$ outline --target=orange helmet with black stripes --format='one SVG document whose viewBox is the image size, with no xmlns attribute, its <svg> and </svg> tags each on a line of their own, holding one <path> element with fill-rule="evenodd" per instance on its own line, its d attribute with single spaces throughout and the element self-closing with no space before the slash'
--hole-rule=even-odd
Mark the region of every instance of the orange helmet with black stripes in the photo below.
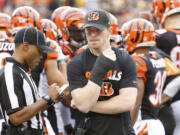
<svg viewBox="0 0 180 135">
<path fill-rule="evenodd" d="M 5 13 L 0 13 L 0 31 L 2 31 L 6 32 L 7 35 L 10 35 L 11 33 L 11 16 Z"/>
<path fill-rule="evenodd" d="M 41 19 L 40 23 L 42 28 L 43 33 L 45 33 L 46 37 L 50 38 L 52 40 L 56 40 L 57 38 L 57 25 L 56 27 L 55 23 L 48 19 Z"/>
<path fill-rule="evenodd" d="M 40 19 L 41 19 L 40 15 L 36 10 L 31 7 L 27 6 L 22 6 L 24 7 L 20 7 L 16 9 L 15 10 L 12 14 L 11 21 L 12 27 L 12 31 L 14 35 L 20 28 L 28 26 L 35 27 L 41 30 L 42 30 L 40 23 Z"/>
<path fill-rule="evenodd" d="M 155 45 L 155 37 L 154 32 L 155 30 L 151 22 L 148 21 L 144 19 L 138 18 L 131 20 L 122 25 L 122 35 L 124 39 L 125 45 L 126 45 L 129 52 L 132 52 L 138 47 L 152 46 Z"/>
<path fill-rule="evenodd" d="M 67 9 L 72 7 L 69 6 L 64 6 L 60 7 L 54 10 L 51 16 L 51 20 L 56 24 L 58 31 L 58 38 L 61 39 L 62 39 L 62 33 L 60 27 L 61 16 L 62 12 L 63 12 Z"/>
<path fill-rule="evenodd" d="M 69 6 L 64 6 L 60 7 L 54 10 L 51 16 L 51 19 L 57 26 L 58 27 L 60 23 L 60 17 L 63 11 L 64 11 L 69 8 L 72 8 Z"/>
<path fill-rule="evenodd" d="M 62 34 L 63 40 L 68 41 L 73 45 L 79 48 L 81 46 L 85 44 L 86 44 L 84 29 L 83 31 L 81 28 L 83 26 L 84 22 L 85 12 L 80 9 L 76 8 L 69 8 L 67 9 L 62 13 L 61 18 L 60 27 L 62 31 Z"/>
<path fill-rule="evenodd" d="M 118 33 L 118 20 L 113 14 L 109 13 L 110 17 L 110 26 L 112 30 L 111 34 L 113 35 L 117 35 Z"/>
<path fill-rule="evenodd" d="M 152 5 L 153 3 L 153 10 L 152 10 L 154 14 L 157 19 L 158 22 L 161 23 L 163 19 L 164 14 L 170 10 L 180 6 L 180 1 L 178 0 L 153 0 Z"/>
</svg>

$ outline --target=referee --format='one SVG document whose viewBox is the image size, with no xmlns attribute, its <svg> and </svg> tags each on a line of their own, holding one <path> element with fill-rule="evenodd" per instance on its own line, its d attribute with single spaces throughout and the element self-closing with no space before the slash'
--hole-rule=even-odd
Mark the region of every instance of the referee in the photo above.
<svg viewBox="0 0 180 135">
<path fill-rule="evenodd" d="M 42 111 L 55 102 L 59 102 L 58 97 L 59 96 L 56 85 L 50 86 L 47 91 L 47 93 L 44 97 L 40 98 L 35 84 L 31 77 L 30 70 L 37 66 L 39 62 L 42 57 L 43 52 L 53 52 L 45 43 L 44 36 L 42 32 L 34 28 L 30 27 L 27 27 L 20 30 L 16 35 L 14 40 L 15 44 L 15 51 L 12 58 L 7 58 L 7 62 L 5 66 L 0 71 L 0 102 L 2 107 L 3 115 L 5 119 L 7 125 L 7 129 L 5 134 L 10 135 L 42 135 L 42 129 L 40 111 Z"/>
</svg>

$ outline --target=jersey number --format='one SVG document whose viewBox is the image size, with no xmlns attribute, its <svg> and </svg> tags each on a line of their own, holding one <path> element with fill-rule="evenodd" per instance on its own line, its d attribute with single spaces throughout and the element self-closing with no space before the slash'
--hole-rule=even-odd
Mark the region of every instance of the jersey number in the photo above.
<svg viewBox="0 0 180 135">
<path fill-rule="evenodd" d="M 172 60 L 179 69 L 180 69 L 180 46 L 176 46 L 171 50 L 170 55 L 170 56 Z"/>
<path fill-rule="evenodd" d="M 0 55 L 0 70 L 5 64 L 6 57 L 11 57 L 11 55 L 10 54 L 5 52 L 1 52 Z"/>
<path fill-rule="evenodd" d="M 165 82 L 166 76 L 166 72 L 164 72 L 158 71 L 155 76 L 154 81 L 155 87 L 156 85 L 155 91 L 156 93 L 155 94 L 151 94 L 149 97 L 149 99 L 152 105 L 155 107 L 161 103 L 161 95 L 163 87 Z"/>
</svg>

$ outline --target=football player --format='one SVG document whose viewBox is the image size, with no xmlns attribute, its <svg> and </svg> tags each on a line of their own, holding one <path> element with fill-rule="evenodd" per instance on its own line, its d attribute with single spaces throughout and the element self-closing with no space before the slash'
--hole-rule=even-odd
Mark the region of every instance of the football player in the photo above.
<svg viewBox="0 0 180 135">
<path fill-rule="evenodd" d="M 81 29 L 82 25 L 84 24 L 84 20 L 85 12 L 80 9 L 76 8 L 68 8 L 62 13 L 61 18 L 60 27 L 62 31 L 62 35 L 63 39 L 67 44 L 60 44 L 63 52 L 65 55 L 69 55 L 70 59 L 74 56 L 75 56 L 75 52 L 82 46 L 86 44 L 86 40 L 84 30 Z"/>
<path fill-rule="evenodd" d="M 159 110 L 159 106 L 161 102 L 161 93 L 166 79 L 165 62 L 163 58 L 158 53 L 154 52 L 150 52 L 150 48 L 155 45 L 155 39 L 154 32 L 155 30 L 152 24 L 148 21 L 144 19 L 137 18 L 129 21 L 122 26 L 124 41 L 125 39 L 125 45 L 127 46 L 128 52 L 131 52 L 133 57 L 136 62 L 137 69 L 138 75 L 138 95 L 136 100 L 136 104 L 132 111 L 131 112 L 131 116 L 132 124 L 134 124 L 134 128 L 137 135 L 147 134 L 150 135 L 165 135 L 165 133 L 163 125 L 160 120 L 159 120 L 157 115 Z M 138 114 L 140 111 L 139 120 L 137 120 Z M 155 128 L 159 129 L 157 130 L 153 129 Z"/>
</svg>

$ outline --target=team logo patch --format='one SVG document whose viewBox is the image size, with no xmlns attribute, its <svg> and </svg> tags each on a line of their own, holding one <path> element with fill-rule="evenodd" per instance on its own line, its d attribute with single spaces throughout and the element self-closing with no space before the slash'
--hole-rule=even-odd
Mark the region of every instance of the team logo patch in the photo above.
<svg viewBox="0 0 180 135">
<path fill-rule="evenodd" d="M 92 20 L 96 21 L 99 20 L 99 13 L 97 12 L 91 12 L 88 17 L 88 21 L 92 21 Z"/>
</svg>

